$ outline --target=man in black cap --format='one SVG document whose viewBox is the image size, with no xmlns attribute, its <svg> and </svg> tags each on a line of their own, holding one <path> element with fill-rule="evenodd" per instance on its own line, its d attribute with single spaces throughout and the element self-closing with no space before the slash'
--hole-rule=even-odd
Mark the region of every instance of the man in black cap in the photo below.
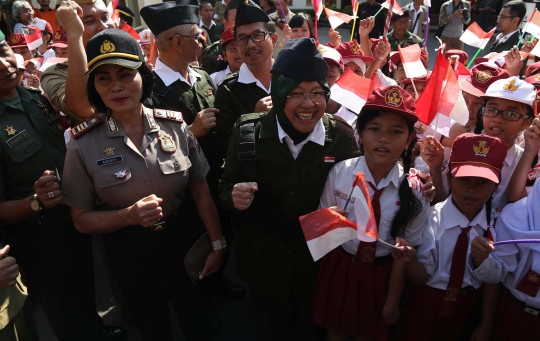
<svg viewBox="0 0 540 341">
<path fill-rule="evenodd" d="M 221 23 L 214 22 L 213 17 L 214 11 L 212 6 L 209 1 L 205 0 L 200 5 L 200 9 L 201 19 L 199 23 L 199 27 L 207 32 L 207 44 L 211 44 L 221 39 L 221 34 L 223 33 L 224 27 Z"/>
<path fill-rule="evenodd" d="M 238 73 L 234 73 L 223 80 L 216 94 L 216 106 L 220 111 L 216 118 L 216 131 L 220 152 L 225 155 L 229 144 L 230 134 L 237 119 L 243 114 L 268 111 L 272 106 L 270 94 L 272 76 L 270 72 L 273 63 L 272 56 L 273 50 L 276 45 L 278 37 L 275 31 L 275 25 L 264 11 L 252 1 L 246 2 L 242 1 L 238 4 L 235 27 L 235 37 L 240 56 L 244 63 Z"/>
<path fill-rule="evenodd" d="M 410 23 L 410 14 L 409 10 L 404 10 L 402 15 L 397 14 L 393 13 L 391 20 L 391 22 L 393 29 L 388 33 L 387 38 L 390 44 L 393 51 L 398 51 L 398 46 L 402 48 L 412 45 L 417 44 L 421 47 L 423 47 L 423 39 L 415 35 L 408 31 Z"/>
<path fill-rule="evenodd" d="M 131 9 L 124 5 L 119 3 L 116 8 L 118 10 L 120 17 L 120 22 L 118 28 L 122 29 L 125 23 L 129 24 L 127 25 L 133 26 L 133 19 L 135 15 L 133 11 Z"/>
</svg>

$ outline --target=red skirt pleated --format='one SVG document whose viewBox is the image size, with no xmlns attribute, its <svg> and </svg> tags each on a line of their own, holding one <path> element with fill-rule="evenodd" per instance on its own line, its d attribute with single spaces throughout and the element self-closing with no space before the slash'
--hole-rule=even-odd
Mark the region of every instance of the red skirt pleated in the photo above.
<svg viewBox="0 0 540 341">
<path fill-rule="evenodd" d="M 375 340 L 387 341 L 388 337 L 388 327 L 382 319 L 381 312 L 386 301 L 392 265 L 392 261 L 378 265 L 374 265 L 373 281 L 363 280 L 358 266 L 352 262 L 351 257 L 342 249 L 338 247 L 325 256 L 321 261 L 315 292 L 313 307 L 313 316 L 315 323 L 329 330 L 351 336 L 359 336 Z M 374 295 L 366 294 L 374 291 Z"/>
</svg>

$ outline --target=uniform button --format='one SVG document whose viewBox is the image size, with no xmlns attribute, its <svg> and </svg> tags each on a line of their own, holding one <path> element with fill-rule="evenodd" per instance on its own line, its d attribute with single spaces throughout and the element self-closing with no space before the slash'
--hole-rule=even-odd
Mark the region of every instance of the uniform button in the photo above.
<svg viewBox="0 0 540 341">
<path fill-rule="evenodd" d="M 295 195 L 295 191 L 291 191 L 291 193 L 290 193 L 293 197 Z"/>
<path fill-rule="evenodd" d="M 177 168 L 181 167 L 180 166 L 178 162 L 176 160 L 174 163 L 174 167 Z"/>
<path fill-rule="evenodd" d="M 297 170 L 297 166 L 295 164 L 293 167 L 293 170 Z"/>
<path fill-rule="evenodd" d="M 115 182 L 116 181 L 116 177 L 115 176 L 111 176 L 110 178 L 111 182 Z"/>
<path fill-rule="evenodd" d="M 28 147 L 25 147 L 26 154 L 27 153 L 31 152 L 30 151 Z"/>
<path fill-rule="evenodd" d="M 145 179 L 145 184 L 148 185 L 150 185 L 151 181 L 147 179 L 146 181 Z"/>
</svg>

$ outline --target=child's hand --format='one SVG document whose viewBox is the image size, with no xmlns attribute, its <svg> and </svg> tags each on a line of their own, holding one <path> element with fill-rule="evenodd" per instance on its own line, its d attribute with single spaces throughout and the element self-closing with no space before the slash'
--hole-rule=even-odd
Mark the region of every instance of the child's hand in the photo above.
<svg viewBox="0 0 540 341">
<path fill-rule="evenodd" d="M 338 206 L 329 207 L 329 209 L 336 211 L 338 213 L 343 216 L 347 218 L 349 213 L 349 212 Z"/>
<path fill-rule="evenodd" d="M 417 145 L 419 147 L 421 156 L 424 161 L 431 169 L 435 170 L 441 170 L 444 159 L 444 148 L 438 140 L 432 136 L 428 136 L 418 140 Z"/>
<path fill-rule="evenodd" d="M 410 246 L 410 245 L 407 240 L 403 239 L 404 238 L 397 237 L 396 240 L 396 245 L 397 249 L 394 249 L 392 253 L 392 257 L 395 259 L 399 259 L 406 263 L 407 263 L 416 259 L 417 259 L 417 253 L 415 248 Z"/>
<path fill-rule="evenodd" d="M 394 307 L 390 308 L 387 304 L 385 304 L 381 313 L 384 321 L 386 325 L 392 325 L 396 324 L 399 319 L 401 315 L 401 311 L 399 307 Z"/>
<path fill-rule="evenodd" d="M 387 58 L 391 51 L 391 47 L 388 41 L 381 39 L 380 39 L 375 49 L 375 54 L 374 58 L 376 58 L 381 62 L 386 62 Z"/>
<path fill-rule="evenodd" d="M 540 149 L 540 118 L 535 118 L 532 122 L 530 126 L 525 130 L 524 134 L 525 146 L 525 150 L 534 152 L 536 155 Z"/>
<path fill-rule="evenodd" d="M 332 28 L 330 27 L 328 32 L 328 36 L 330 41 L 334 47 L 336 47 L 341 44 L 342 40 L 342 38 L 338 31 L 336 31 Z"/>
<path fill-rule="evenodd" d="M 375 18 L 372 16 L 365 19 L 361 20 L 360 19 L 359 28 L 359 35 L 365 37 L 369 37 L 369 33 L 371 32 L 374 27 L 375 23 Z"/>
<path fill-rule="evenodd" d="M 477 267 L 482 264 L 483 260 L 487 259 L 489 255 L 495 248 L 493 245 L 493 242 L 486 238 L 481 236 L 476 236 L 471 244 L 471 254 L 473 258 L 474 262 Z"/>
<path fill-rule="evenodd" d="M 283 32 L 285 40 L 286 41 L 290 40 L 292 37 L 292 30 L 288 24 L 284 24 L 283 27 Z"/>
</svg>

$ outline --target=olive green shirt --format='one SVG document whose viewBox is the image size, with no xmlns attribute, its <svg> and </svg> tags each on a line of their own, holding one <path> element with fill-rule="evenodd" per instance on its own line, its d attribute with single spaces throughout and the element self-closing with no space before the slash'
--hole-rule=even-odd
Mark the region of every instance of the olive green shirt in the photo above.
<svg viewBox="0 0 540 341">
<path fill-rule="evenodd" d="M 92 127 L 78 138 L 70 141 L 67 153 L 62 188 L 63 204 L 71 207 L 84 208 L 94 208 L 97 198 L 102 204 L 104 210 L 115 210 L 129 207 L 139 200 L 153 194 L 163 199 L 162 206 L 164 217 L 170 216 L 181 205 L 185 188 L 191 183 L 197 183 L 205 180 L 209 167 L 198 142 L 189 134 L 186 123 L 159 118 L 155 118 L 151 109 L 144 108 L 143 116 L 144 132 L 143 140 L 140 149 L 135 146 L 112 115 L 99 114 L 104 122 Z M 165 133 L 169 135 L 174 143 L 176 149 L 170 152 L 165 150 L 163 146 Z"/>
<path fill-rule="evenodd" d="M 206 47 L 203 53 L 203 60 L 201 66 L 209 75 L 215 72 L 220 71 L 226 68 L 227 64 L 223 57 L 222 44 L 221 38 L 220 40 L 213 42 L 210 46 Z"/>
</svg>

